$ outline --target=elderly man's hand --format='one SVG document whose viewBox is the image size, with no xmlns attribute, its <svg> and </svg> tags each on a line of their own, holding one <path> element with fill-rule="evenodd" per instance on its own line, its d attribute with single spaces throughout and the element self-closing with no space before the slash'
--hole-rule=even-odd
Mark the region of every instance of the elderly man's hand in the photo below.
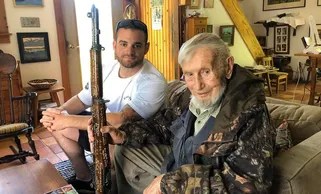
<svg viewBox="0 0 321 194">
<path fill-rule="evenodd" d="M 118 130 L 117 128 L 110 126 L 104 126 L 99 130 L 103 133 L 109 133 L 112 142 L 108 142 L 111 144 L 123 144 L 126 139 L 126 135 L 124 131 Z M 88 136 L 89 140 L 91 143 L 94 142 L 94 135 L 92 123 L 92 119 L 91 118 L 88 122 L 87 133 L 88 131 Z"/>
<path fill-rule="evenodd" d="M 64 115 L 68 115 L 68 113 L 62 109 L 60 108 L 49 108 L 42 112 L 42 118 L 40 119 L 40 123 L 42 123 L 44 127 L 48 129 L 51 132 L 64 129 L 63 125 L 63 121 Z"/>
<path fill-rule="evenodd" d="M 161 176 L 157 176 L 148 187 L 144 190 L 143 194 L 161 194 L 161 190 L 160 187 L 161 180 L 164 175 L 159 175 Z"/>
</svg>

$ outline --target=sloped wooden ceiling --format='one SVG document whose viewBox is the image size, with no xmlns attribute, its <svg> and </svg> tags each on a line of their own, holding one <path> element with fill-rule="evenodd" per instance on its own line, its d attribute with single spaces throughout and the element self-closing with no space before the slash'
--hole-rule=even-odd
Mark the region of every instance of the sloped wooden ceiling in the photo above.
<svg viewBox="0 0 321 194">
<path fill-rule="evenodd" d="M 237 0 L 221 0 L 222 3 L 228 13 L 230 17 L 240 34 L 248 48 L 251 54 L 256 61 L 265 55 L 262 48 L 259 43 L 253 30 L 248 22 L 247 18 L 245 16 L 239 6 Z"/>
</svg>

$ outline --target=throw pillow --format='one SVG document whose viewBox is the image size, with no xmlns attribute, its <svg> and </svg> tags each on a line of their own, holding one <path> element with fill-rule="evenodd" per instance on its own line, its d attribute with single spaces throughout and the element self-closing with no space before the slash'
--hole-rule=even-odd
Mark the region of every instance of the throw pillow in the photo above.
<svg viewBox="0 0 321 194">
<path fill-rule="evenodd" d="M 290 131 L 288 127 L 288 122 L 285 118 L 280 125 L 276 128 L 276 153 L 274 154 L 280 153 L 278 152 L 283 151 L 287 150 L 293 146 Z"/>
</svg>

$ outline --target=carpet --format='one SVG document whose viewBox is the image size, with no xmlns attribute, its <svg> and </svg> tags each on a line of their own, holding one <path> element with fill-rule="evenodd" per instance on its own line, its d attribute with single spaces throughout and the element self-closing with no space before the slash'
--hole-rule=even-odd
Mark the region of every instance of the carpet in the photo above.
<svg viewBox="0 0 321 194">
<path fill-rule="evenodd" d="M 68 182 L 71 180 L 75 179 L 75 172 L 71 164 L 70 160 L 67 160 L 54 164 L 55 167 L 63 178 Z M 94 171 L 95 171 L 94 167 L 94 163 L 87 163 L 92 174 L 94 177 Z"/>
</svg>

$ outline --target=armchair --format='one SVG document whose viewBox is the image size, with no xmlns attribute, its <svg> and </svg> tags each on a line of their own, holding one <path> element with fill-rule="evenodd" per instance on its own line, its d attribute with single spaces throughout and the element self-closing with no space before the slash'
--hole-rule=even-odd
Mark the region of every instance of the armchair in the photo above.
<svg viewBox="0 0 321 194">
<path fill-rule="evenodd" d="M 17 64 L 15 59 L 12 55 L 0 52 L 0 115 L 0 140 L 6 139 L 13 138 L 16 144 L 17 148 L 13 146 L 9 146 L 13 153 L 12 155 L 0 156 L 0 164 L 12 161 L 18 159 L 25 164 L 27 156 L 33 156 L 37 160 L 39 160 L 39 155 L 36 150 L 34 142 L 30 134 L 34 131 L 34 127 L 32 125 L 32 118 L 31 116 L 33 99 L 35 98 L 36 94 L 34 93 L 28 93 L 24 95 L 14 96 L 13 93 L 13 84 L 12 75 L 15 71 L 17 67 Z M 23 150 L 19 136 L 24 134 L 27 138 L 31 151 L 27 150 Z"/>
</svg>

